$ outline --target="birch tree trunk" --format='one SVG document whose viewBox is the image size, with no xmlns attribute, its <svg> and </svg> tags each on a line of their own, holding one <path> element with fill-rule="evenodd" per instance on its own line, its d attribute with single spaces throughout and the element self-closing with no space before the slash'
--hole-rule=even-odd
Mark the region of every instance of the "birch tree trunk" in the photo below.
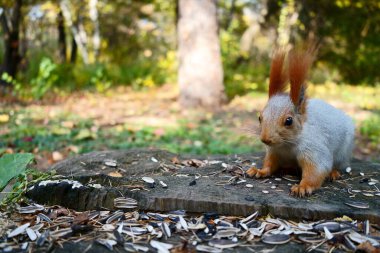
<svg viewBox="0 0 380 253">
<path fill-rule="evenodd" d="M 82 57 L 84 64 L 88 64 L 89 62 L 87 49 L 81 35 L 79 30 L 77 26 L 74 25 L 68 1 L 67 0 L 64 0 L 60 1 L 60 7 L 62 11 L 65 20 L 70 28 L 77 47 Z"/>
<path fill-rule="evenodd" d="M 98 10 L 97 8 L 98 0 L 90 0 L 89 3 L 89 13 L 90 19 L 91 19 L 94 26 L 94 30 L 92 39 L 94 54 L 95 61 L 99 60 L 98 59 L 100 46 L 100 31 L 99 27 Z"/>
<path fill-rule="evenodd" d="M 178 80 L 180 91 L 180 103 L 184 108 L 193 107 L 204 107 L 210 109 L 216 109 L 222 105 L 226 99 L 223 83 L 223 71 L 220 52 L 220 44 L 218 34 L 217 9 L 217 4 L 216 0 L 179 0 L 178 5 L 179 15 L 177 31 L 178 33 L 178 53 L 179 59 Z"/>
</svg>

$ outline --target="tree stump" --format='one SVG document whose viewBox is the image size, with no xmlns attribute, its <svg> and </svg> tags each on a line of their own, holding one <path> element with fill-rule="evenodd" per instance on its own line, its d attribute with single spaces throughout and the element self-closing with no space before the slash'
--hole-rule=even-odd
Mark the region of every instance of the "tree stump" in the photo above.
<svg viewBox="0 0 380 253">
<path fill-rule="evenodd" d="M 200 156 L 190 155 L 183 156 L 160 150 L 138 149 L 136 150 L 94 152 L 77 156 L 55 164 L 49 170 L 55 170 L 62 178 L 49 182 L 41 182 L 28 191 L 27 196 L 39 203 L 60 205 L 78 210 L 109 209 L 115 209 L 113 202 L 114 198 L 122 196 L 137 199 L 140 210 L 167 211 L 183 209 L 189 212 L 201 213 L 214 211 L 226 215 L 246 216 L 258 210 L 261 215 L 271 214 L 277 217 L 296 220 L 311 220 L 330 219 L 346 215 L 354 219 L 363 220 L 367 219 L 374 223 L 380 223 L 380 199 L 379 192 L 371 181 L 380 180 L 379 170 L 380 165 L 356 160 L 352 161 L 352 174 L 343 173 L 343 178 L 334 182 L 325 182 L 322 188 L 318 190 L 310 197 L 301 199 L 288 195 L 291 185 L 299 182 L 299 178 L 283 176 L 276 176 L 265 179 L 244 178 L 244 171 L 254 163 L 260 168 L 263 154 L 223 155 Z M 368 208 L 362 209 L 347 205 L 347 202 L 358 201 L 368 204 Z M 151 177 L 156 181 L 154 188 L 143 181 L 141 177 Z M 160 185 L 159 181 L 165 182 L 167 189 Z M 80 182 L 74 185 L 72 181 Z"/>
</svg>

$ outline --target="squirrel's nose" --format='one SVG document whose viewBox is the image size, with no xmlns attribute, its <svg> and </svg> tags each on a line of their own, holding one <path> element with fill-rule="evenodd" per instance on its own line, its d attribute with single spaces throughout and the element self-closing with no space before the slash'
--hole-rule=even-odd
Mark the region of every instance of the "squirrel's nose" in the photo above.
<svg viewBox="0 0 380 253">
<path fill-rule="evenodd" d="M 272 144 L 272 141 L 268 139 L 261 138 L 261 140 L 264 144 L 268 145 Z"/>
</svg>

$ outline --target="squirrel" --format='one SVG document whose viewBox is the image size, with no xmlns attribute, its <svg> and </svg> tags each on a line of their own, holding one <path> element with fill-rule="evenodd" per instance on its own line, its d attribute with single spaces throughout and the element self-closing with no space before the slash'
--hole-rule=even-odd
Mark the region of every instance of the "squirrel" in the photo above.
<svg viewBox="0 0 380 253">
<path fill-rule="evenodd" d="M 311 46 L 306 50 L 298 50 L 294 49 L 287 53 L 285 49 L 277 49 L 272 60 L 269 81 L 269 99 L 264 109 L 259 115 L 261 141 L 267 146 L 262 169 L 250 168 L 247 172 L 248 176 L 260 178 L 270 176 L 280 168 L 289 169 L 300 169 L 302 173 L 302 178 L 299 184 L 293 185 L 290 191 L 291 196 L 304 197 L 310 195 L 323 184 L 324 180 L 328 177 L 332 180 L 337 180 L 340 176 L 339 170 L 349 167 L 354 143 L 354 136 L 355 128 L 352 119 L 342 111 L 319 99 L 308 99 L 305 92 L 307 87 L 306 80 L 309 69 L 312 64 L 316 54 L 316 46 Z M 290 83 L 290 92 L 286 94 L 285 90 L 288 79 Z"/>
</svg>

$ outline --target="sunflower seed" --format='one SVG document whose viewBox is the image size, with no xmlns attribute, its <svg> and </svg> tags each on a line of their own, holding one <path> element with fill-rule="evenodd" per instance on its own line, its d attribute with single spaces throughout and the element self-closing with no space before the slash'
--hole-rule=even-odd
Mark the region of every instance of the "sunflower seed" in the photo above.
<svg viewBox="0 0 380 253">
<path fill-rule="evenodd" d="M 52 223 L 52 221 L 49 217 L 42 213 L 39 213 L 37 216 L 43 220 L 49 223 Z"/>
<path fill-rule="evenodd" d="M 181 227 L 186 231 L 188 231 L 188 225 L 184 218 L 182 216 L 178 216 Z"/>
<path fill-rule="evenodd" d="M 47 230 L 40 236 L 39 236 L 36 242 L 37 247 L 38 246 L 42 246 L 45 242 L 49 236 L 49 234 L 50 234 L 48 230 Z"/>
<path fill-rule="evenodd" d="M 160 185 L 164 188 L 167 188 L 168 187 L 167 184 L 162 181 L 159 181 Z"/>
<path fill-rule="evenodd" d="M 302 229 L 303 230 L 312 230 L 313 228 L 314 227 L 310 224 L 300 223 L 298 223 L 298 228 Z"/>
<path fill-rule="evenodd" d="M 331 233 L 327 228 L 325 225 L 323 228 L 324 229 L 325 237 L 326 239 L 330 240 L 334 237 Z"/>
<path fill-rule="evenodd" d="M 238 246 L 239 244 L 230 240 L 222 239 L 214 239 L 210 241 L 209 240 L 209 245 L 214 247 L 222 249 L 231 248 Z"/>
<path fill-rule="evenodd" d="M 222 231 L 218 231 L 214 236 L 214 238 L 217 238 L 218 239 L 231 237 L 236 235 L 236 232 L 232 230 L 220 230 Z"/>
<path fill-rule="evenodd" d="M 246 196 L 244 199 L 247 201 L 255 201 L 255 198 L 252 196 Z"/>
<path fill-rule="evenodd" d="M 202 252 L 217 253 L 221 253 L 223 250 L 222 249 L 209 246 L 205 245 L 197 245 L 196 248 L 196 250 Z"/>
<path fill-rule="evenodd" d="M 247 217 L 240 221 L 243 223 L 246 223 L 252 220 L 253 220 L 257 217 L 258 213 L 258 211 L 256 211 L 256 212 Z"/>
<path fill-rule="evenodd" d="M 166 236 L 167 237 L 171 237 L 171 231 L 167 223 L 166 222 L 162 222 L 161 227 L 162 230 Z"/>
<path fill-rule="evenodd" d="M 377 240 L 373 239 L 370 237 L 361 235 L 358 233 L 354 231 L 351 231 L 348 235 L 349 239 L 350 239 L 355 242 L 360 244 L 365 242 L 368 241 L 374 246 L 379 246 L 380 244 Z"/>
<path fill-rule="evenodd" d="M 270 192 L 266 190 L 261 191 L 265 194 L 268 194 Z"/>
<path fill-rule="evenodd" d="M 249 188 L 253 188 L 253 185 L 251 184 L 246 184 L 246 187 Z"/>
<path fill-rule="evenodd" d="M 24 224 L 20 226 L 8 233 L 8 238 L 11 238 L 20 234 L 24 233 L 26 231 L 26 227 L 27 229 L 30 225 L 30 223 L 25 223 L 27 224 Z"/>
<path fill-rule="evenodd" d="M 108 218 L 105 223 L 108 224 L 112 223 L 113 221 L 117 220 L 123 216 L 124 214 L 125 213 L 121 211 L 117 211 L 110 216 Z"/>
<path fill-rule="evenodd" d="M 30 228 L 26 228 L 26 232 L 31 241 L 35 241 L 37 239 L 37 235 L 34 231 L 34 230 Z"/>
<path fill-rule="evenodd" d="M 264 235 L 261 240 L 265 243 L 268 244 L 284 244 L 290 241 L 290 236 L 285 234 L 273 234 L 271 235 Z"/>
<path fill-rule="evenodd" d="M 143 246 L 144 245 L 140 245 L 133 243 L 132 243 L 126 242 L 128 243 L 124 243 L 124 248 L 128 251 L 127 247 L 130 247 L 132 252 L 137 252 L 141 251 L 143 252 L 147 252 L 149 251 L 149 247 Z"/>
<path fill-rule="evenodd" d="M 363 228 L 365 235 L 369 235 L 370 231 L 370 225 L 369 220 L 365 220 L 367 221 L 363 222 Z"/>
<path fill-rule="evenodd" d="M 137 208 L 137 201 L 131 198 L 119 197 L 114 199 L 114 206 L 117 208 L 126 209 L 130 209 Z"/>
<path fill-rule="evenodd" d="M 367 209 L 369 208 L 369 204 L 364 202 L 356 201 L 352 201 L 344 203 L 349 206 L 361 209 Z"/>
<path fill-rule="evenodd" d="M 22 207 L 18 207 L 17 209 L 20 214 L 27 214 L 34 213 L 38 211 L 41 211 L 45 209 L 44 206 L 36 204 L 33 204 L 28 206 Z"/>
<path fill-rule="evenodd" d="M 341 227 L 339 223 L 330 221 L 332 222 L 323 222 L 318 224 L 314 226 L 314 229 L 318 231 L 324 231 L 325 227 L 331 232 L 337 232 L 341 230 Z"/>
<path fill-rule="evenodd" d="M 117 166 L 117 162 L 114 160 L 105 160 L 104 163 L 106 166 L 112 167 L 116 167 Z"/>
<path fill-rule="evenodd" d="M 114 240 L 108 239 L 97 239 L 96 242 L 104 246 L 111 251 L 113 250 L 113 246 L 117 244 L 118 243 Z"/>
<path fill-rule="evenodd" d="M 146 228 L 136 227 L 130 227 L 124 226 L 122 232 L 123 233 L 124 233 L 130 236 L 141 235 L 146 233 L 147 231 L 147 229 Z"/>
<path fill-rule="evenodd" d="M 173 247 L 173 245 L 171 244 L 160 242 L 155 240 L 151 240 L 150 243 L 150 245 L 154 248 L 158 250 L 158 252 L 163 253 L 170 253 L 169 249 L 172 249 Z"/>
<path fill-rule="evenodd" d="M 153 178 L 149 177 L 142 177 L 142 180 L 147 183 L 150 184 L 154 184 L 155 182 L 155 180 Z"/>
<path fill-rule="evenodd" d="M 344 246 L 345 246 L 351 251 L 355 251 L 356 249 L 356 247 L 354 243 L 349 239 L 348 235 L 344 235 L 343 240 Z"/>
</svg>

